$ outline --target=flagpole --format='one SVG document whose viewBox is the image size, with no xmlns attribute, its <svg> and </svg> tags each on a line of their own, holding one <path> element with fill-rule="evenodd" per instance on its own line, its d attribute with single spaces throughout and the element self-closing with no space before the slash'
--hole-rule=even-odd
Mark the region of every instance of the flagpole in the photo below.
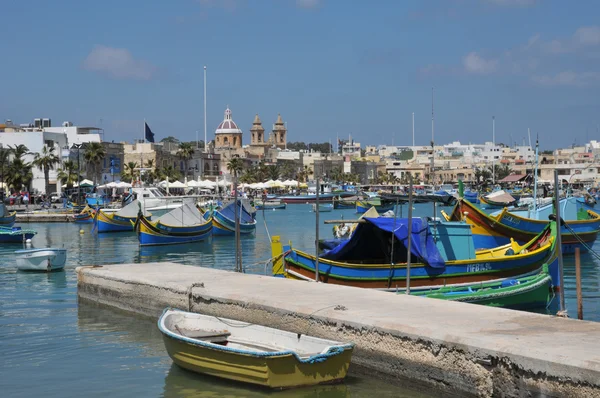
<svg viewBox="0 0 600 398">
<path fill-rule="evenodd" d="M 207 121 L 206 117 L 207 113 L 207 102 L 206 96 L 207 98 L 206 89 L 206 78 L 207 68 L 208 67 L 204 66 L 204 139 L 205 137 L 204 144 L 204 148 L 205 154 L 207 151 Z"/>
<path fill-rule="evenodd" d="M 141 175 L 143 164 L 143 147 L 140 147 L 140 156 L 141 162 L 139 176 L 140 186 L 140 188 L 142 184 L 141 181 Z M 146 120 L 144 117 L 143 132 L 143 141 L 141 142 L 145 143 L 145 136 L 146 124 Z"/>
</svg>

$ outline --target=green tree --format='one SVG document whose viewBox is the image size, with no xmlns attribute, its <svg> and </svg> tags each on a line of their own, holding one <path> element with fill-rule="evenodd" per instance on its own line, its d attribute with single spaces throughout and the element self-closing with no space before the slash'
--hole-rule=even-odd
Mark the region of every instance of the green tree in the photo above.
<svg viewBox="0 0 600 398">
<path fill-rule="evenodd" d="M 270 165 L 268 166 L 267 167 L 267 175 L 269 179 L 275 180 L 279 179 L 280 171 L 279 167 L 276 165 Z"/>
<path fill-rule="evenodd" d="M 93 179 L 94 185 L 96 185 L 98 173 L 98 169 L 101 161 L 105 158 L 106 154 L 106 150 L 102 144 L 98 142 L 90 142 L 85 145 L 84 150 L 84 159 L 87 164 L 92 170 Z"/>
<path fill-rule="evenodd" d="M 2 178 L 2 183 L 1 181 L 0 189 L 4 191 L 5 174 L 8 170 L 10 163 L 10 156 L 11 152 L 10 149 L 0 147 L 0 178 Z"/>
<path fill-rule="evenodd" d="M 191 143 L 181 143 L 177 152 L 177 154 L 184 162 L 185 172 L 184 170 L 184 175 L 187 176 L 189 171 L 188 162 L 193 156 L 195 152 L 195 150 Z"/>
<path fill-rule="evenodd" d="M 35 153 L 34 158 L 32 165 L 38 167 L 44 174 L 45 185 L 45 189 L 44 193 L 48 195 L 49 193 L 49 172 L 58 164 L 60 160 L 58 156 L 56 155 L 54 146 L 50 146 L 44 145 L 42 149 L 41 153 Z"/>
<path fill-rule="evenodd" d="M 66 189 L 72 189 L 74 184 L 78 182 L 77 179 L 78 178 L 77 173 L 77 169 L 76 165 L 74 161 L 69 160 L 62 163 L 62 167 L 58 171 L 57 175 L 59 180 L 62 184 L 66 184 Z"/>
<path fill-rule="evenodd" d="M 168 179 L 169 182 L 173 182 L 180 179 L 181 175 L 179 171 L 177 169 L 170 165 L 168 165 L 161 170 L 161 178 Z"/>
<path fill-rule="evenodd" d="M 243 170 L 243 161 L 241 158 L 237 157 L 233 157 L 228 161 L 227 166 L 228 171 L 233 175 L 236 180 L 237 178 Z"/>
<path fill-rule="evenodd" d="M 29 185 L 33 177 L 32 170 L 32 165 L 19 157 L 15 157 L 10 164 L 8 168 L 8 174 L 6 180 L 9 186 L 16 190 L 20 191 L 24 188 L 29 189 Z"/>
<path fill-rule="evenodd" d="M 14 146 L 10 146 L 9 144 L 10 152 L 14 158 L 23 158 L 21 157 L 30 152 L 27 146 L 22 144 L 21 144 Z"/>
<path fill-rule="evenodd" d="M 135 180 L 137 176 L 137 172 L 138 164 L 135 162 L 128 162 L 128 163 L 124 165 L 124 168 L 122 173 L 121 176 L 122 181 L 129 182 L 131 182 Z"/>
<path fill-rule="evenodd" d="M 159 142 L 173 143 L 178 144 L 180 141 L 176 138 L 172 136 L 169 136 L 164 138 Z"/>
<path fill-rule="evenodd" d="M 287 161 L 281 163 L 280 168 L 280 174 L 281 178 L 287 180 L 295 178 L 296 174 L 296 170 L 294 165 L 293 162 Z"/>
<path fill-rule="evenodd" d="M 341 180 L 342 182 L 343 173 L 341 168 L 337 166 L 332 168 L 329 174 L 329 178 L 336 183 L 339 183 Z"/>
</svg>

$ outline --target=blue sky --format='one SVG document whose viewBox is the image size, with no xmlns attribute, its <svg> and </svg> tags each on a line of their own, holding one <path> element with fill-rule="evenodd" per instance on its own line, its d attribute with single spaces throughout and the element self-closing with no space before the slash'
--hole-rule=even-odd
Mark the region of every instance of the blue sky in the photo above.
<svg viewBox="0 0 600 398">
<path fill-rule="evenodd" d="M 42 0 L 3 2 L 0 29 L 1 75 L 0 118 L 25 123 L 36 117 L 52 117 L 54 125 L 68 119 L 79 125 L 103 125 L 106 140 L 129 141 L 141 135 L 144 117 L 159 139 L 172 134 L 183 140 L 195 140 L 196 130 L 203 139 L 203 64 L 208 66 L 208 135 L 211 140 L 228 104 L 235 120 L 246 133 L 258 112 L 267 130 L 280 114 L 288 124 L 288 141 L 326 141 L 350 135 L 363 144 L 411 144 L 411 114 L 415 112 L 416 144 L 428 144 L 431 138 L 431 88 L 435 87 L 435 141 L 442 144 L 456 139 L 464 143 L 492 140 L 492 116 L 496 116 L 496 142 L 523 142 L 529 126 L 533 135 L 539 134 L 541 148 L 553 148 L 600 138 L 597 127 L 600 122 L 600 5 L 597 1 L 521 0 L 372 0 L 229 0 L 117 1 Z"/>
</svg>

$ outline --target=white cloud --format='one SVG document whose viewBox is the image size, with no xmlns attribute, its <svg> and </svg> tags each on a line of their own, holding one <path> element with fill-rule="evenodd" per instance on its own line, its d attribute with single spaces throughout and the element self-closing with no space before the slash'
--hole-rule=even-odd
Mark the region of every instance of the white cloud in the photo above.
<svg viewBox="0 0 600 398">
<path fill-rule="evenodd" d="M 315 8 L 320 5 L 321 0 L 296 0 L 296 5 L 301 8 L 307 8 L 307 9 L 311 8 Z"/>
<path fill-rule="evenodd" d="M 481 74 L 483 75 L 492 73 L 496 71 L 497 65 L 497 60 L 487 60 L 482 57 L 475 52 L 471 52 L 463 58 L 463 65 L 465 69 L 468 73 L 477 74 Z"/>
<path fill-rule="evenodd" d="M 581 27 L 574 33 L 573 38 L 576 43 L 586 46 L 592 46 L 600 44 L 600 26 L 588 26 L 586 27 Z"/>
<path fill-rule="evenodd" d="M 151 79 L 155 74 L 158 68 L 146 61 L 135 59 L 128 49 L 122 48 L 115 48 L 99 45 L 90 52 L 83 62 L 83 68 L 87 70 L 105 75 L 113 78 L 122 79 L 147 80 Z"/>
<path fill-rule="evenodd" d="M 536 83 L 543 86 L 560 86 L 583 87 L 595 84 L 600 82 L 600 73 L 594 72 L 584 72 L 564 71 L 553 75 L 536 75 L 532 76 L 532 80 Z"/>
<path fill-rule="evenodd" d="M 527 7 L 535 5 L 538 1 L 536 0 L 482 0 L 485 2 L 493 4 L 498 6 L 513 7 Z"/>
</svg>

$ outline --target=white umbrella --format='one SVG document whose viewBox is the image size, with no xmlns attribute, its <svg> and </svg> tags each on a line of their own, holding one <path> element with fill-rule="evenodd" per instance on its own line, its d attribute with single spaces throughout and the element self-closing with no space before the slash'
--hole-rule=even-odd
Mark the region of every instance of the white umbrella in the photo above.
<svg viewBox="0 0 600 398">
<path fill-rule="evenodd" d="M 191 180 L 187 182 L 187 186 L 189 187 L 193 187 L 193 188 L 201 186 L 201 183 L 195 180 Z"/>
<path fill-rule="evenodd" d="M 283 185 L 286 186 L 290 187 L 293 186 L 297 186 L 298 182 L 294 180 L 287 180 L 283 182 Z"/>
<path fill-rule="evenodd" d="M 163 188 L 167 187 L 168 183 L 168 180 L 164 180 L 162 181 L 158 184 L 159 186 L 159 187 Z"/>
<path fill-rule="evenodd" d="M 229 183 L 224 180 L 220 180 L 218 183 L 218 186 L 221 187 L 225 187 L 229 186 Z"/>
<path fill-rule="evenodd" d="M 115 187 L 118 188 L 131 188 L 132 186 L 132 184 L 125 182 L 118 182 L 120 183 L 116 183 Z"/>
<path fill-rule="evenodd" d="M 169 188 L 185 188 L 187 187 L 186 184 L 183 183 L 179 181 L 175 181 L 175 182 L 169 184 Z"/>
</svg>

